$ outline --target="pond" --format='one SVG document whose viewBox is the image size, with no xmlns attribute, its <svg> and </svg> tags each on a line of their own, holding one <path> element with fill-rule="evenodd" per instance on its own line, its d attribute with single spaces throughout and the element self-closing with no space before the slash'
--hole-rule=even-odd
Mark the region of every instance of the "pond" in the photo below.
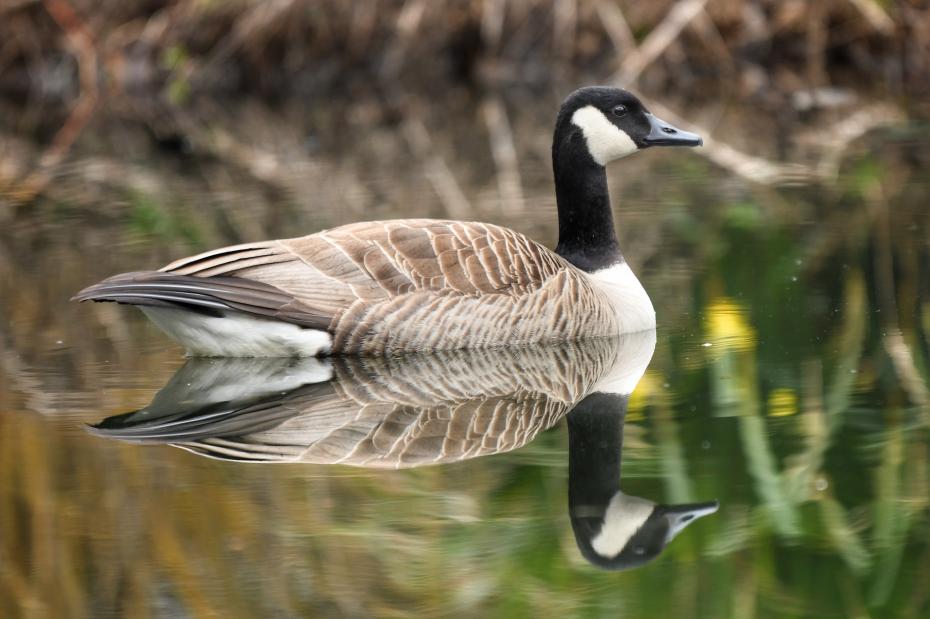
<svg viewBox="0 0 930 619">
<path fill-rule="evenodd" d="M 423 134 L 419 125 L 387 126 L 361 103 L 346 114 L 361 121 L 347 128 L 284 112 L 269 134 L 262 109 L 219 110 L 209 143 L 153 135 L 106 109 L 41 201 L 5 213 L 0 236 L 0 605 L 20 616 L 244 617 L 265 616 L 733 617 L 926 616 L 930 610 L 930 483 L 928 361 L 930 352 L 930 142 L 925 128 L 903 124 L 868 134 L 844 155 L 835 179 L 796 186 L 764 187 L 739 178 L 692 152 L 651 152 L 617 163 L 609 172 L 621 243 L 658 311 L 658 331 L 562 346 L 378 359 L 190 360 L 135 309 L 68 302 L 74 291 L 116 272 L 148 268 L 224 243 L 303 234 L 351 221 L 401 216 L 446 216 L 493 221 L 552 245 L 556 233 L 546 130 L 531 131 L 552 108 L 512 116 L 518 161 L 494 166 L 477 119 L 459 110 L 449 127 Z M 620 376 L 633 393 L 607 396 L 599 388 Z"/>
</svg>

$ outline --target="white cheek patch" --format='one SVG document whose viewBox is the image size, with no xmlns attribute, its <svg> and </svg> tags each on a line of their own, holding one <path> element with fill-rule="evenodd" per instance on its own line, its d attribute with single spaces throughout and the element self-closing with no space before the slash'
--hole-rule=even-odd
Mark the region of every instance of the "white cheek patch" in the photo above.
<svg viewBox="0 0 930 619">
<path fill-rule="evenodd" d="M 656 504 L 643 498 L 626 495 L 619 491 L 612 497 L 606 511 L 601 531 L 591 540 L 593 549 L 603 557 L 614 557 L 622 551 L 631 538 L 644 524 L 652 512 Z"/>
<path fill-rule="evenodd" d="M 616 126 L 597 108 L 589 105 L 574 112 L 571 119 L 572 123 L 581 129 L 586 141 L 590 153 L 593 159 L 602 166 L 613 160 L 620 158 L 635 152 L 638 148 L 628 134 Z"/>
</svg>

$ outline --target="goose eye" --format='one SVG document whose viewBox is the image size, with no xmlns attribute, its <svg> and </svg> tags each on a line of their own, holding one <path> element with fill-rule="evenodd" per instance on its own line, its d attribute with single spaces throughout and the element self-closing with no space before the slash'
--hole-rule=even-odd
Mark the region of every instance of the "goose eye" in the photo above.
<svg viewBox="0 0 930 619">
<path fill-rule="evenodd" d="M 620 104 L 616 106 L 612 109 L 612 113 L 616 116 L 621 117 L 626 114 L 628 110 L 625 105 Z"/>
</svg>

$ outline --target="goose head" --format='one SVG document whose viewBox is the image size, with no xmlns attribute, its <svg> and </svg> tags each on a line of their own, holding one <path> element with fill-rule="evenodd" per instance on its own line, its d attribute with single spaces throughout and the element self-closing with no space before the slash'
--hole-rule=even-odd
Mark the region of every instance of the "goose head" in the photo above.
<svg viewBox="0 0 930 619">
<path fill-rule="evenodd" d="M 653 146 L 700 146 L 703 139 L 696 134 L 679 129 L 653 115 L 637 97 L 625 90 L 608 87 L 585 87 L 574 92 L 565 100 L 557 117 L 552 146 L 552 160 L 559 226 L 559 237 L 556 252 L 576 267 L 588 273 L 593 273 L 618 264 L 623 260 L 615 230 L 607 183 L 606 166 L 609 162 Z M 637 289 L 637 314 L 653 316 L 641 328 L 654 326 L 654 310 L 639 282 L 631 278 Z"/>
<path fill-rule="evenodd" d="M 580 510 L 572 511 L 571 518 L 577 544 L 583 556 L 591 563 L 604 569 L 621 570 L 639 567 L 655 559 L 674 538 L 691 523 L 704 516 L 715 513 L 719 506 L 717 501 L 698 503 L 670 505 L 657 504 L 645 498 L 627 495 L 618 490 L 603 509 L 590 514 Z"/>
<path fill-rule="evenodd" d="M 699 135 L 678 128 L 652 114 L 638 98 L 626 90 L 609 87 L 586 87 L 575 91 L 564 101 L 557 120 L 553 144 L 554 158 L 558 160 L 558 153 L 583 154 L 599 166 L 604 166 L 611 161 L 653 146 L 700 146 L 703 142 Z"/>
</svg>

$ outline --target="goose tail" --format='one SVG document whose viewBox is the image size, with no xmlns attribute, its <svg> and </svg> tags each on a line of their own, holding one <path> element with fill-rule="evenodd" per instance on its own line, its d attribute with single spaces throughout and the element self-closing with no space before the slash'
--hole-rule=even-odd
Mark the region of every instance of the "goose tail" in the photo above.
<svg viewBox="0 0 930 619">
<path fill-rule="evenodd" d="M 288 356 L 313 356 L 331 351 L 332 337 L 328 332 L 329 317 L 308 307 L 289 294 L 269 284 L 243 278 L 227 276 L 202 277 L 155 271 L 142 271 L 116 275 L 81 291 L 71 299 L 78 301 L 113 302 L 137 306 L 158 326 L 195 356 L 265 357 Z"/>
</svg>

